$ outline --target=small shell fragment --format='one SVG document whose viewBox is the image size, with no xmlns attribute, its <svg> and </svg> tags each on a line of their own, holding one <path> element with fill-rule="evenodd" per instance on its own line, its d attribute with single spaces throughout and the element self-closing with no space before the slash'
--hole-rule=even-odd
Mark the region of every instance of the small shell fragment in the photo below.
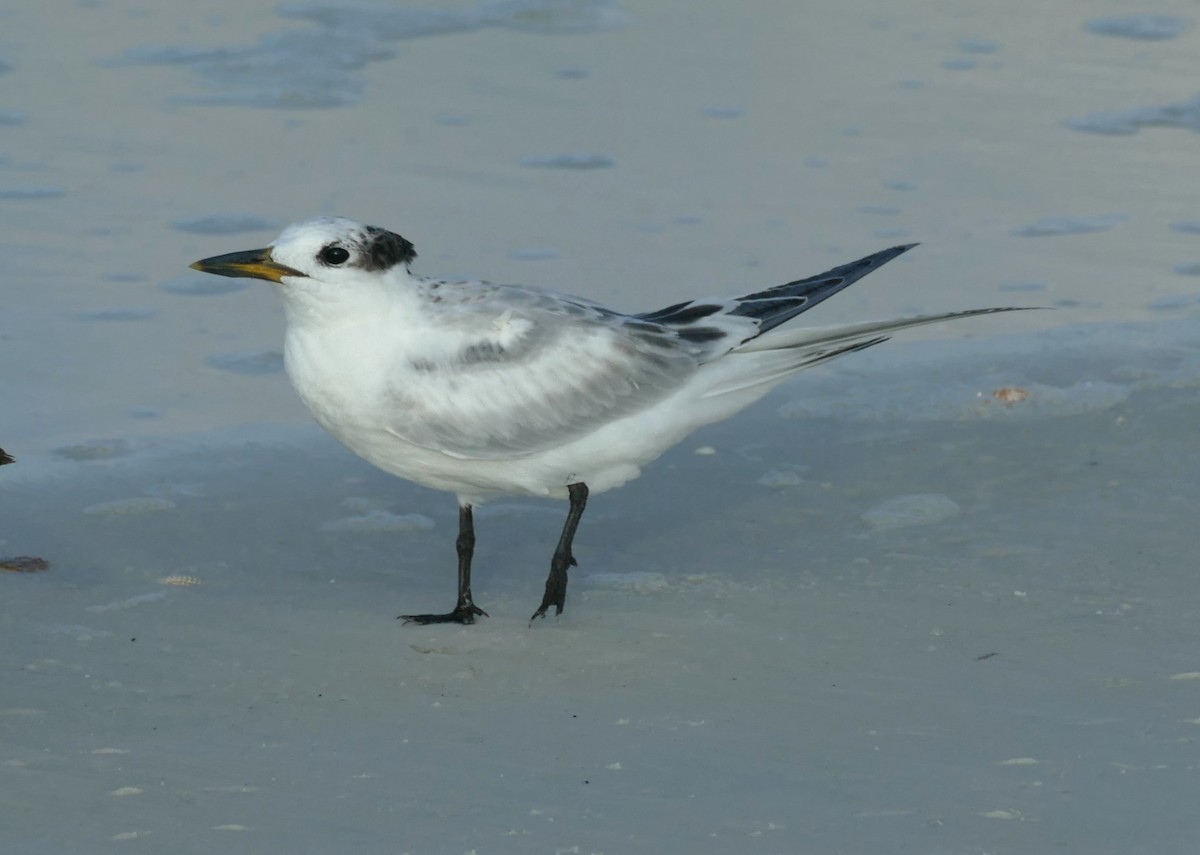
<svg viewBox="0 0 1200 855">
<path fill-rule="evenodd" d="M 993 393 L 993 397 L 1005 404 L 1014 404 L 1025 400 L 1030 397 L 1030 392 L 1026 389 L 1011 386 L 997 389 Z"/>
<path fill-rule="evenodd" d="M 202 584 L 202 580 L 197 577 L 188 575 L 169 575 L 158 579 L 158 583 L 163 585 L 184 587 L 189 586 L 196 586 Z"/>
<path fill-rule="evenodd" d="M 0 558 L 0 570 L 21 573 L 45 572 L 51 568 L 49 562 L 42 558 L 30 556 L 18 556 L 9 558 Z"/>
</svg>

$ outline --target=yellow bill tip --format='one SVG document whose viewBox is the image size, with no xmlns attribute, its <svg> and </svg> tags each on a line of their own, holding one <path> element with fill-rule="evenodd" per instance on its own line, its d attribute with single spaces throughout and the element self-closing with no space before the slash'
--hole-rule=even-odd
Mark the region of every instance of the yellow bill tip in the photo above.
<svg viewBox="0 0 1200 855">
<path fill-rule="evenodd" d="M 300 272 L 276 262 L 271 257 L 270 248 L 238 252 L 202 259 L 191 264 L 190 268 L 202 272 L 229 277 L 254 278 L 279 283 L 286 276 L 304 276 Z"/>
</svg>

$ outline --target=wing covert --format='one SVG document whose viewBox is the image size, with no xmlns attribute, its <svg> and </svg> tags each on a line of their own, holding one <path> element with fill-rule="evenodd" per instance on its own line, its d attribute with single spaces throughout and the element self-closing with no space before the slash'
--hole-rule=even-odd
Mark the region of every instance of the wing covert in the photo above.
<svg viewBox="0 0 1200 855">
<path fill-rule="evenodd" d="M 616 314 L 582 301 L 566 303 L 557 297 L 523 290 L 521 295 L 507 293 L 488 310 L 486 303 L 474 303 L 453 328 L 455 345 L 446 352 L 410 358 L 392 368 L 386 395 L 391 418 L 390 432 L 411 443 L 461 458 L 487 459 L 534 453 L 590 433 L 609 421 L 636 412 L 670 395 L 697 369 L 709 348 L 683 338 L 667 327 Z"/>
</svg>

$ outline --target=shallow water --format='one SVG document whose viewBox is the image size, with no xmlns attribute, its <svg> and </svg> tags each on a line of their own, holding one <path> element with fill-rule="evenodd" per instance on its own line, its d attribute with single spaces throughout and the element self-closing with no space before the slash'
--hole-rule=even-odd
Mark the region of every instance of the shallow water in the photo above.
<svg viewBox="0 0 1200 855">
<path fill-rule="evenodd" d="M 1195 6 L 1171 1 L 1138 18 L 1113 3 L 860 3 L 848 8 L 665 2 L 287 3 L 277 9 L 210 0 L 173 8 L 111 0 L 21 4 L 0 14 L 0 213 L 4 226 L 0 446 L 19 460 L 0 471 L 0 557 L 45 557 L 46 572 L 0 572 L 0 851 L 359 852 L 1194 852 L 1199 670 L 1195 655 L 1195 539 L 1200 213 L 1194 190 Z M 192 259 L 265 244 L 283 222 L 336 212 L 398 230 L 417 243 L 417 272 L 535 283 L 643 311 L 698 295 L 745 292 L 821 270 L 901 240 L 924 245 L 820 308 L 813 324 L 990 305 L 1055 306 L 937 328 L 806 373 L 737 419 L 691 437 L 626 489 L 594 498 L 580 532 L 566 614 L 528 629 L 564 509 L 516 499 L 480 508 L 477 596 L 492 617 L 471 628 L 403 628 L 394 615 L 450 605 L 455 516 L 452 498 L 376 473 L 314 428 L 280 372 L 282 312 L 269 288 L 188 272 Z"/>
</svg>

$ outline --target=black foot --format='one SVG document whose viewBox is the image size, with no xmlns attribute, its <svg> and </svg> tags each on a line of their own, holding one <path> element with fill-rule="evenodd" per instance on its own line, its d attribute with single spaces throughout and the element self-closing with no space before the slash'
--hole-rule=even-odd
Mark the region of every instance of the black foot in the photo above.
<svg viewBox="0 0 1200 855">
<path fill-rule="evenodd" d="M 413 623 L 421 625 L 444 623 L 457 623 L 465 625 L 475 624 L 475 616 L 489 617 L 488 613 L 473 604 L 459 605 L 454 611 L 443 614 L 402 615 L 397 617 L 406 624 Z"/>
<path fill-rule="evenodd" d="M 578 566 L 573 556 L 568 556 L 566 562 L 561 564 L 557 561 L 552 562 L 551 570 L 546 582 L 545 591 L 542 602 L 530 619 L 530 626 L 537 618 L 544 618 L 550 606 L 555 606 L 555 615 L 560 615 L 564 607 L 568 579 L 566 566 Z"/>
</svg>

